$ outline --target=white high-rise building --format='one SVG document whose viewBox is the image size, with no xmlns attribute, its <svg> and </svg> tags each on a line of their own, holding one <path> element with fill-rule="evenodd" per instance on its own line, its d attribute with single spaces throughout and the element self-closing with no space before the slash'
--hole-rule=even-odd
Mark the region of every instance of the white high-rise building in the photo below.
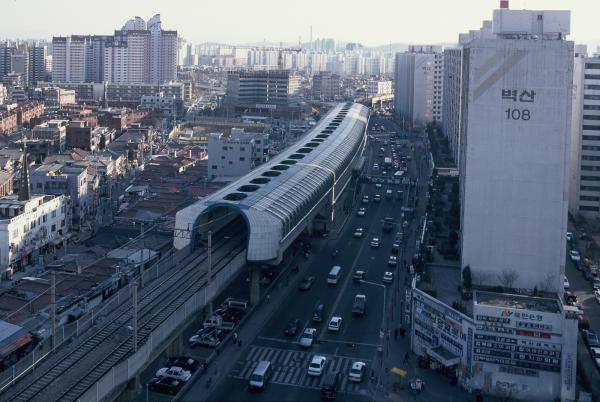
<svg viewBox="0 0 600 402">
<path fill-rule="evenodd" d="M 570 137 L 573 60 L 573 43 L 562 40 L 569 27 L 569 13 L 498 10 L 494 13 L 494 39 L 475 39 L 463 47 L 463 61 L 460 164 L 462 195 L 462 264 L 470 266 L 474 276 L 479 276 L 482 282 L 492 286 L 502 285 L 502 277 L 516 273 L 511 287 L 546 290 L 556 292 L 562 291 L 565 259 L 565 236 L 567 219 L 568 167 Z M 539 31 L 532 31 L 526 23 L 539 17 L 545 23 Z M 513 29 L 525 30 L 522 39 Z"/>
<path fill-rule="evenodd" d="M 462 48 L 460 109 L 460 164 L 462 272 L 446 269 L 436 271 L 435 267 L 427 266 L 427 277 L 415 278 L 412 289 L 411 347 L 414 352 L 429 359 L 432 364 L 454 373 L 463 387 L 499 396 L 530 401 L 575 401 L 577 360 L 577 316 L 575 307 L 565 305 L 563 281 L 566 256 L 567 205 L 573 66 L 573 43 L 565 40 L 570 30 L 570 13 L 566 11 L 502 10 L 494 10 L 492 38 L 479 37 L 469 41 Z M 471 274 L 472 284 L 467 286 L 467 265 Z M 459 287 L 468 292 L 452 292 Z"/>
<path fill-rule="evenodd" d="M 573 101 L 573 114 L 571 132 L 571 164 L 569 210 L 574 215 L 581 215 L 587 218 L 594 219 L 600 217 L 600 147 L 600 54 L 596 54 L 592 57 L 587 57 L 587 52 L 585 48 L 578 47 L 575 53 L 573 87 L 574 92 Z"/>
<path fill-rule="evenodd" d="M 432 121 L 441 121 L 442 117 L 443 76 L 443 54 L 440 46 L 410 46 L 408 52 L 396 54 L 395 69 L 395 108 L 398 116 L 406 127 L 418 127 Z"/>
<path fill-rule="evenodd" d="M 54 37 L 52 43 L 53 47 L 52 68 L 52 82 L 78 83 L 82 83 L 86 81 L 86 44 L 88 37 L 78 35 L 74 35 L 69 37 Z"/>
</svg>

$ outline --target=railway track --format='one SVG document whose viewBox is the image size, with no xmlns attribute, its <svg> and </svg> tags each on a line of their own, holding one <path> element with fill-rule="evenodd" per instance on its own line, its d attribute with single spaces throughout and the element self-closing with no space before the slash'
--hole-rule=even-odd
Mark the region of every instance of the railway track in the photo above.
<svg viewBox="0 0 600 402">
<path fill-rule="evenodd" d="M 84 336 L 89 335 L 83 341 L 77 342 L 76 347 L 68 346 L 39 365 L 33 373 L 26 376 L 0 396 L 1 400 L 21 401 L 40 400 L 46 401 L 58 395 L 54 400 L 75 400 L 101 377 L 108 370 L 132 351 L 132 338 L 127 328 L 132 316 L 131 303 L 125 302 L 107 315 L 101 328 L 91 328 Z M 178 269 L 173 269 L 173 273 L 160 281 L 155 281 L 141 291 L 138 306 L 139 327 L 138 342 L 143 343 L 152 331 L 157 326 L 195 292 L 205 284 L 206 269 L 201 270 L 197 268 L 207 260 L 207 252 L 187 255 L 178 262 Z M 235 228 L 234 222 L 215 235 L 213 258 L 215 262 L 215 272 L 223 267 L 223 260 L 230 261 L 234 249 L 238 254 L 245 244 L 245 240 Z"/>
</svg>

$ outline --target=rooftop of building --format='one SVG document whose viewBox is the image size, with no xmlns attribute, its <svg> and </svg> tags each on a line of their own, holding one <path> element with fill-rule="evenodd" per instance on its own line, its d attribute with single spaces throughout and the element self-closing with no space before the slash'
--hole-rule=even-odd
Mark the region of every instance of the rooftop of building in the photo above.
<svg viewBox="0 0 600 402">
<path fill-rule="evenodd" d="M 511 293 L 500 293 L 480 290 L 474 291 L 474 297 L 473 301 L 475 304 L 498 307 L 529 310 L 551 313 L 560 313 L 561 309 L 558 298 L 544 297 L 539 297 L 528 295 L 523 295 Z"/>
<path fill-rule="evenodd" d="M 417 288 L 441 301 L 445 304 L 458 310 L 469 316 L 472 316 L 473 310 L 473 304 L 472 300 L 463 300 L 461 293 L 461 289 L 462 283 L 460 266 L 455 266 L 436 264 L 428 264 L 425 269 L 425 272 L 420 276 L 421 280 L 417 282 Z"/>
</svg>

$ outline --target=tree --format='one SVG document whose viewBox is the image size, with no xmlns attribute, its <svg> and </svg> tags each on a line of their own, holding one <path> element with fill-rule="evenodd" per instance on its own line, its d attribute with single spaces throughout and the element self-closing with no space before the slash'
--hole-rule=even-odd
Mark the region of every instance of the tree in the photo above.
<svg viewBox="0 0 600 402">
<path fill-rule="evenodd" d="M 516 282 L 519 276 L 518 272 L 517 272 L 513 269 L 506 269 L 502 271 L 502 272 L 498 274 L 498 279 L 502 286 L 509 288 L 513 288 L 514 283 Z"/>
<path fill-rule="evenodd" d="M 470 265 L 466 265 L 463 270 L 462 273 L 463 281 L 463 285 L 466 289 L 470 289 L 472 286 L 472 275 L 470 267 Z"/>
</svg>

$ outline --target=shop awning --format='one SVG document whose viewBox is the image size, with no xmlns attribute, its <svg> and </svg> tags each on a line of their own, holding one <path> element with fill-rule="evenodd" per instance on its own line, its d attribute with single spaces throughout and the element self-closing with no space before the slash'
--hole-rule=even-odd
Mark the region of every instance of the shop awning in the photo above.
<svg viewBox="0 0 600 402">
<path fill-rule="evenodd" d="M 436 360 L 441 364 L 446 367 L 451 367 L 460 364 L 460 357 L 450 351 L 446 349 L 442 346 L 438 346 L 427 350 L 427 354 L 431 357 Z"/>
</svg>

